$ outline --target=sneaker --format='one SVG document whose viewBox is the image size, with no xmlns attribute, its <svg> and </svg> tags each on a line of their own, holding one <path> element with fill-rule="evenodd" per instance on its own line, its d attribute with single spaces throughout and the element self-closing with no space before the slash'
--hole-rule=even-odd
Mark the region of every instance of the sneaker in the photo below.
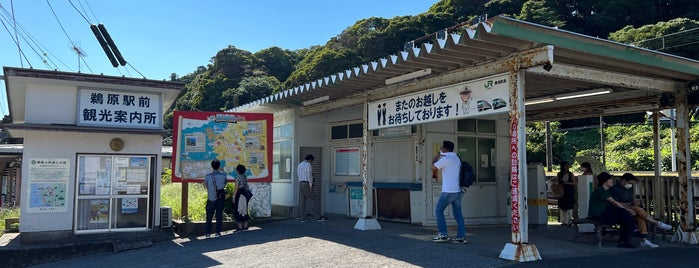
<svg viewBox="0 0 699 268">
<path fill-rule="evenodd" d="M 328 219 L 324 217 L 320 217 L 320 218 L 316 220 L 319 222 L 323 222 L 328 221 Z"/>
<path fill-rule="evenodd" d="M 657 227 L 663 230 L 668 231 L 666 230 L 671 230 L 672 228 L 672 226 L 667 224 L 663 222 L 658 221 Z"/>
<path fill-rule="evenodd" d="M 210 234 L 206 234 L 205 237 L 206 238 L 210 238 Z"/>
<path fill-rule="evenodd" d="M 465 244 L 469 242 L 464 238 L 454 238 L 450 240 L 452 244 L 453 243 L 460 244 Z"/>
<path fill-rule="evenodd" d="M 300 222 L 304 223 L 309 222 L 309 219 L 301 219 Z"/>
<path fill-rule="evenodd" d="M 642 247 L 655 248 L 659 247 L 658 245 L 653 243 L 648 240 L 644 240 L 644 241 L 640 243 L 641 248 Z"/>
<path fill-rule="evenodd" d="M 220 231 L 219 233 L 218 231 L 215 235 L 215 237 L 220 237 L 221 235 Z"/>
<path fill-rule="evenodd" d="M 449 241 L 449 237 L 448 236 L 439 234 L 439 235 L 432 238 L 432 241 L 438 243 L 445 242 Z"/>
</svg>

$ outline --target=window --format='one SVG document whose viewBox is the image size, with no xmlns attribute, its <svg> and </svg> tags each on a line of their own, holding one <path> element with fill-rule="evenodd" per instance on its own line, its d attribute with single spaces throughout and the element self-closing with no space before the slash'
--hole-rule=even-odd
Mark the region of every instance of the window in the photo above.
<svg viewBox="0 0 699 268">
<path fill-rule="evenodd" d="M 457 122 L 457 128 L 459 132 L 458 136 L 457 153 L 461 156 L 462 160 L 470 163 L 474 168 L 476 175 L 476 182 L 495 182 L 495 146 L 496 142 L 495 131 L 495 121 L 491 120 L 464 119 Z"/>
<path fill-rule="evenodd" d="M 152 158 L 147 156 L 115 155 L 78 155 L 77 201 L 77 208 L 75 226 L 76 233 L 89 232 L 100 232 L 118 230 L 144 230 L 148 228 L 150 186 L 153 178 L 152 163 Z"/>
<path fill-rule="evenodd" d="M 359 147 L 345 147 L 341 148 L 336 148 L 334 151 L 335 166 L 334 169 L 334 175 L 345 176 L 357 176 L 361 174 L 360 167 L 360 151 Z"/>
<path fill-rule="evenodd" d="M 282 180 L 291 180 L 292 171 L 292 167 L 293 137 L 293 124 L 281 125 L 283 126 L 274 127 L 273 158 L 273 165 L 272 170 L 273 176 L 273 181 Z"/>
<path fill-rule="evenodd" d="M 331 127 L 331 139 L 334 140 L 353 138 L 359 138 L 363 137 L 363 123 L 353 123 L 355 124 L 350 124 L 336 125 Z"/>
</svg>

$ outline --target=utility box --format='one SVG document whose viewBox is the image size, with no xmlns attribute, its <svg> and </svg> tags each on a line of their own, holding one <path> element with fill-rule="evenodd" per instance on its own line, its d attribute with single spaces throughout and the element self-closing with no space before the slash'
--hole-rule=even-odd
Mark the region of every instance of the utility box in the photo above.
<svg viewBox="0 0 699 268">
<path fill-rule="evenodd" d="M 527 200 L 529 220 L 529 224 L 538 224 L 545 225 L 548 223 L 547 202 L 547 187 L 545 182 L 546 178 L 543 167 L 540 163 L 536 165 L 527 165 Z"/>
</svg>

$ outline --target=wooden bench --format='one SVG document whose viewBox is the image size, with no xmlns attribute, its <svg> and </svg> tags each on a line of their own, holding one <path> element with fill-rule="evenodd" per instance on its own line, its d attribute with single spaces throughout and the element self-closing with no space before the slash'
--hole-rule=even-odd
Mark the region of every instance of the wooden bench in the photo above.
<svg viewBox="0 0 699 268">
<path fill-rule="evenodd" d="M 573 226 L 573 230 L 574 234 L 573 239 L 574 243 L 577 243 L 578 236 L 585 233 L 580 233 L 580 224 L 594 224 L 594 234 L 596 235 L 597 241 L 596 246 L 601 248 L 604 237 L 608 232 L 609 230 L 614 229 L 614 225 L 603 223 L 599 221 L 594 220 L 585 218 L 586 219 L 576 219 L 570 220 Z"/>
</svg>

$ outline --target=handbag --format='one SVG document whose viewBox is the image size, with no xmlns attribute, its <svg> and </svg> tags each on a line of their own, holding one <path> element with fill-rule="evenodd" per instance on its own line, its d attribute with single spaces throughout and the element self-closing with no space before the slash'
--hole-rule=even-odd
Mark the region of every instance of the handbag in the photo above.
<svg viewBox="0 0 699 268">
<path fill-rule="evenodd" d="M 226 188 L 220 189 L 219 190 L 216 184 L 216 179 L 214 174 L 212 172 L 212 179 L 214 187 L 216 190 L 216 198 L 219 199 L 224 199 L 226 198 L 226 194 L 225 189 Z"/>
<path fill-rule="evenodd" d="M 253 194 L 249 189 L 245 188 L 245 190 L 244 188 L 241 194 L 245 197 L 245 198 L 249 200 L 253 195 Z"/>
<path fill-rule="evenodd" d="M 564 188 L 562 184 L 558 182 L 554 182 L 550 187 L 549 190 L 549 197 L 556 198 L 562 198 L 565 194 Z"/>
</svg>

